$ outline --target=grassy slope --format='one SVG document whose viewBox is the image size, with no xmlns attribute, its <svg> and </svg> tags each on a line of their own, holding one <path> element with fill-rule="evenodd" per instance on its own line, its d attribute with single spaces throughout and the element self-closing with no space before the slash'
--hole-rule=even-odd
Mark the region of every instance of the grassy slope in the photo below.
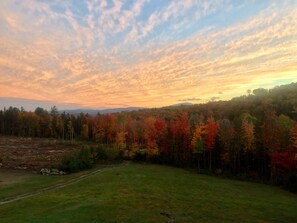
<svg viewBox="0 0 297 223">
<path fill-rule="evenodd" d="M 58 183 L 64 183 L 71 179 L 78 177 L 90 171 L 82 171 L 78 173 L 70 175 L 58 176 L 43 176 L 36 174 L 34 174 L 28 171 L 6 170 L 1 169 L 0 174 L 0 200 L 4 200 L 7 198 L 16 196 L 20 195 L 45 188 L 49 186 L 55 185 Z"/>
<path fill-rule="evenodd" d="M 116 168 L 89 178 L 81 182 L 56 191 L 48 192 L 35 197 L 0 206 L 0 216 L 1 222 L 99 222 L 113 223 L 118 222 L 165 222 L 169 219 L 159 214 L 163 211 L 169 213 L 175 217 L 177 222 L 256 222 L 297 222 L 297 196 L 277 188 L 264 185 L 225 179 L 195 174 L 185 170 L 163 166 L 131 164 L 127 166 L 120 166 Z M 3 192 L 0 186 L 0 195 L 3 196 Z M 43 181 L 45 177 L 40 176 Z M 24 181 L 29 181 L 29 177 Z"/>
</svg>

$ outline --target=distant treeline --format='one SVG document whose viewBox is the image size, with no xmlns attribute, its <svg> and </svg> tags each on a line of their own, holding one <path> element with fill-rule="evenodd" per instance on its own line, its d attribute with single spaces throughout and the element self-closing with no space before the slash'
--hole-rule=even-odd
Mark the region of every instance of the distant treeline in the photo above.
<svg viewBox="0 0 297 223">
<path fill-rule="evenodd" d="M 297 164 L 297 83 L 288 84 L 268 90 L 264 89 L 257 89 L 252 92 L 248 91 L 248 95 L 235 98 L 229 101 L 222 101 L 190 106 L 170 107 L 155 109 L 146 109 L 137 111 L 91 116 L 87 114 L 73 115 L 59 113 L 55 106 L 49 111 L 37 107 L 34 112 L 30 112 L 11 107 L 0 111 L 0 134 L 27 137 L 51 137 L 66 140 L 91 140 L 100 144 L 109 144 L 121 151 L 126 158 L 151 161 L 173 165 L 197 167 L 200 171 L 207 169 L 218 173 L 222 171 L 226 174 L 250 178 L 257 178 L 267 182 L 280 183 L 285 184 L 293 190 L 297 188 L 296 176 Z"/>
</svg>

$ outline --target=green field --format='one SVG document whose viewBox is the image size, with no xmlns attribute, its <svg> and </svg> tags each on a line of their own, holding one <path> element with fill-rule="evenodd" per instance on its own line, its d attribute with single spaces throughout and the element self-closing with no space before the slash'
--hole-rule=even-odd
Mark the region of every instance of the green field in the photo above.
<svg viewBox="0 0 297 223">
<path fill-rule="evenodd" d="M 169 222 L 169 218 L 159 213 L 164 212 L 175 218 L 175 223 L 208 222 L 285 222 L 292 223 L 297 222 L 297 196 L 278 188 L 260 184 L 218 178 L 194 173 L 186 170 L 163 166 L 131 163 L 127 165 L 120 165 L 95 174 L 80 181 L 64 187 L 47 191 L 35 196 L 9 203 L 0 205 L 0 222 L 31 222 L 98 222 L 102 223 L 131 222 L 142 222 L 146 223 Z M 50 185 L 67 182 L 70 180 L 86 174 L 86 172 L 65 176 L 43 176 L 28 174 L 11 173 L 0 171 L 0 201 L 20 194 L 33 192 Z"/>
</svg>

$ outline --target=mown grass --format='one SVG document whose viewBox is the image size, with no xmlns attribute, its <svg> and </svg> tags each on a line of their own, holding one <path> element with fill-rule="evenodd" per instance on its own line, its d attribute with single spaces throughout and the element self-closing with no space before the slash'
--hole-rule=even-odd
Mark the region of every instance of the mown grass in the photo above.
<svg viewBox="0 0 297 223">
<path fill-rule="evenodd" d="M 24 194 L 34 192 L 57 184 L 66 183 L 70 180 L 75 179 L 80 176 L 88 173 L 94 171 L 94 169 L 81 171 L 78 173 L 68 175 L 58 175 L 44 176 L 26 171 L 14 170 L 0 169 L 0 201 L 8 198 L 13 197 Z M 111 166 L 112 163 L 106 162 L 106 164 L 101 164 L 96 166 L 97 169 L 100 169 Z"/>
<path fill-rule="evenodd" d="M 186 170 L 163 166 L 143 164 L 131 164 L 129 165 L 122 165 L 110 170 L 96 175 L 76 184 L 68 186 L 62 189 L 44 193 L 35 197 L 0 206 L 0 216 L 1 222 L 100 222 L 106 223 L 125 222 L 142 222 L 146 223 L 166 222 L 169 220 L 159 212 L 166 212 L 175 218 L 177 222 L 257 222 L 286 222 L 290 223 L 297 222 L 297 196 L 278 188 L 260 184 L 225 179 L 192 173 Z M 38 176 L 41 183 L 46 177 Z M 24 178 L 24 185 L 31 178 Z M 4 192 L 0 188 L 0 194 L 3 198 Z"/>
</svg>

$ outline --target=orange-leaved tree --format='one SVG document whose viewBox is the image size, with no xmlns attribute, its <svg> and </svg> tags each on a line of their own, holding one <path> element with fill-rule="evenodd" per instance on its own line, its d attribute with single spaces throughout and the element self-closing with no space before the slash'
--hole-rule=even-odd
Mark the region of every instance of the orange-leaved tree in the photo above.
<svg viewBox="0 0 297 223">
<path fill-rule="evenodd" d="M 196 154 L 197 154 L 198 170 L 200 169 L 200 157 L 202 153 L 203 155 L 204 149 L 204 141 L 202 136 L 204 133 L 204 126 L 202 125 L 196 125 L 191 142 L 191 148 L 193 149 L 193 153 Z"/>
<path fill-rule="evenodd" d="M 151 157 L 155 155 L 158 155 L 158 151 L 156 139 L 157 137 L 157 129 L 156 131 L 155 124 L 156 120 L 155 119 L 151 117 L 148 117 L 144 119 L 144 130 L 145 146 L 146 147 L 148 156 Z"/>
<path fill-rule="evenodd" d="M 213 118 L 214 117 L 209 117 L 205 126 L 204 125 L 205 133 L 205 146 L 206 148 L 209 152 L 209 168 L 211 171 L 212 167 L 212 150 L 214 146 L 216 137 L 218 133 L 219 127 L 217 123 Z"/>
</svg>

